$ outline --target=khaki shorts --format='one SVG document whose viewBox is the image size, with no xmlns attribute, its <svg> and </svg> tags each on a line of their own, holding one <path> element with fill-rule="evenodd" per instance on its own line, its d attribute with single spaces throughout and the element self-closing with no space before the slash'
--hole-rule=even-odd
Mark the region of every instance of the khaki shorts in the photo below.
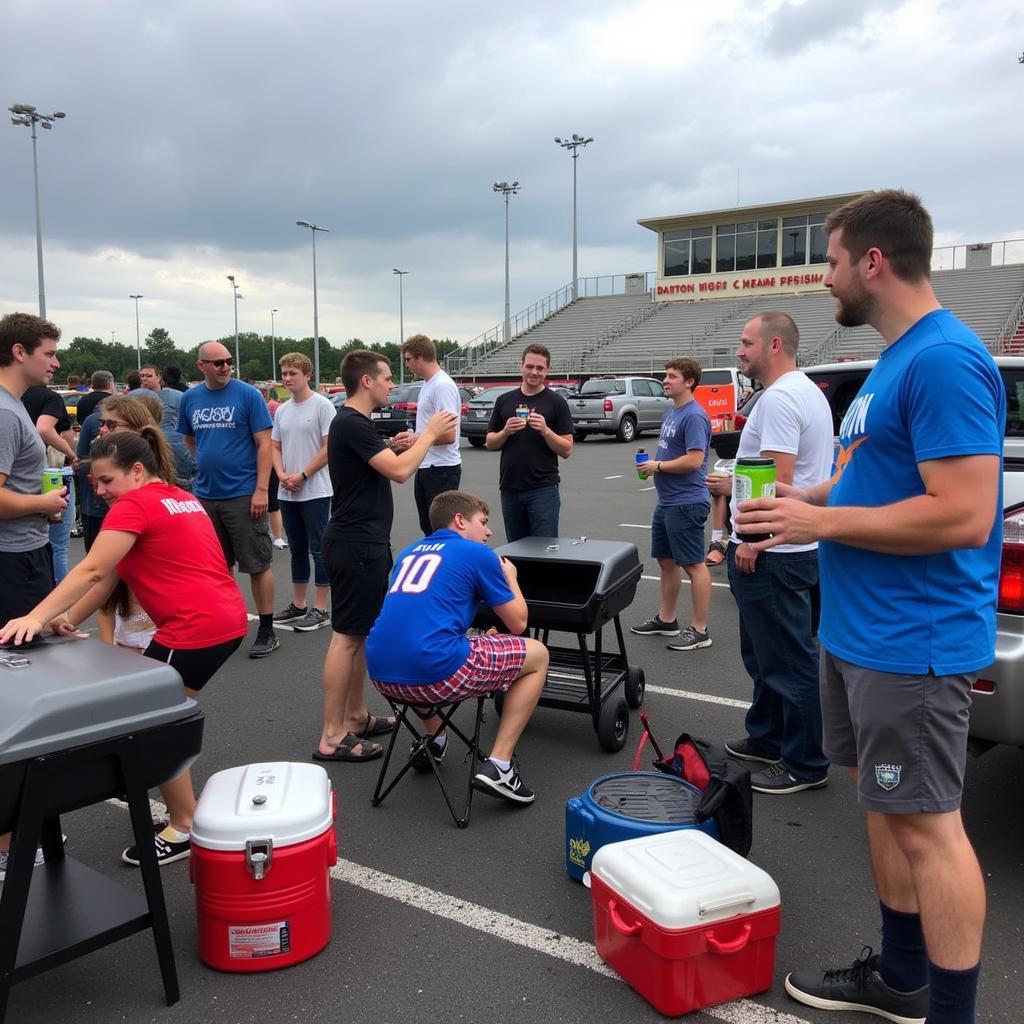
<svg viewBox="0 0 1024 1024">
<path fill-rule="evenodd" d="M 859 769 L 858 802 L 869 810 L 890 814 L 939 813 L 956 810 L 960 805 L 965 771 L 971 687 L 976 675 L 902 675 L 876 671 L 841 660 L 822 648 L 820 666 L 820 682 L 824 752 L 834 764 Z"/>
<path fill-rule="evenodd" d="M 239 571 L 250 575 L 261 573 L 272 566 L 273 546 L 266 512 L 255 520 L 250 513 L 251 496 L 220 500 L 200 498 L 201 503 L 212 521 L 223 550 L 229 569 L 237 562 Z"/>
</svg>

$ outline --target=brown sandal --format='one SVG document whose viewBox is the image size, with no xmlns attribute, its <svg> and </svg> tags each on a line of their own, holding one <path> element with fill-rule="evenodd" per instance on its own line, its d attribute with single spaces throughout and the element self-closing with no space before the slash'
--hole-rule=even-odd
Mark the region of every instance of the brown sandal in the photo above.
<svg viewBox="0 0 1024 1024">
<path fill-rule="evenodd" d="M 714 540 L 709 546 L 708 554 L 705 560 L 706 567 L 715 567 L 720 565 L 726 561 L 727 551 L 725 544 L 721 541 Z M 715 555 L 719 557 L 712 557 Z"/>
</svg>

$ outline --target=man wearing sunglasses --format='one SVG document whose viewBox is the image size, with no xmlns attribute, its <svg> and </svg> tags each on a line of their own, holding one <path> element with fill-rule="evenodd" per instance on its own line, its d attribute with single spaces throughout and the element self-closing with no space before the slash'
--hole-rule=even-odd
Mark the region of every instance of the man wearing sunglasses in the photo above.
<svg viewBox="0 0 1024 1024">
<path fill-rule="evenodd" d="M 259 621 L 258 635 L 249 652 L 250 659 L 268 657 L 280 644 L 272 626 L 274 583 L 271 567 L 273 550 L 267 515 L 269 478 L 272 460 L 271 437 L 272 422 L 266 404 L 257 389 L 233 377 L 233 360 L 226 346 L 209 340 L 199 347 L 197 364 L 205 380 L 182 394 L 177 425 L 186 446 L 196 457 L 195 491 L 214 524 L 229 568 L 237 561 L 240 571 L 249 575 Z"/>
</svg>

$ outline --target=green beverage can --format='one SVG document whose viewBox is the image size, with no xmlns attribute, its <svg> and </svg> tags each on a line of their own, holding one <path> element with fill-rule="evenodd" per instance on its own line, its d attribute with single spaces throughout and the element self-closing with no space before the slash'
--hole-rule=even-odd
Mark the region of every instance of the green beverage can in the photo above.
<svg viewBox="0 0 1024 1024">
<path fill-rule="evenodd" d="M 42 480 L 41 493 L 45 494 L 55 490 L 61 490 L 66 486 L 62 475 L 59 471 L 53 470 L 43 471 Z M 52 523 L 59 523 L 63 521 L 64 512 L 61 511 L 52 515 L 48 516 L 48 521 Z"/>
<path fill-rule="evenodd" d="M 737 504 L 750 499 L 775 498 L 776 468 L 773 459 L 761 457 L 737 458 L 733 473 L 733 496 Z M 742 541 L 754 543 L 769 539 L 771 535 L 766 533 L 761 534 L 741 533 L 737 532 L 737 537 Z"/>
</svg>

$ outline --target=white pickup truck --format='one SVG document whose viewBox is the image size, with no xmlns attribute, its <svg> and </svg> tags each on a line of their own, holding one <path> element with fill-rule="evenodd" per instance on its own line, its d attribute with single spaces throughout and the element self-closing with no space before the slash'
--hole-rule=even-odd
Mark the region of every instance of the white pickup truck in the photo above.
<svg viewBox="0 0 1024 1024">
<path fill-rule="evenodd" d="M 582 441 L 588 434 L 602 434 L 615 435 L 619 441 L 630 443 L 645 430 L 659 430 L 664 416 L 673 403 L 665 396 L 662 382 L 656 378 L 635 376 L 595 377 L 584 382 L 577 393 L 567 397 L 573 423 L 575 440 Z"/>
</svg>

